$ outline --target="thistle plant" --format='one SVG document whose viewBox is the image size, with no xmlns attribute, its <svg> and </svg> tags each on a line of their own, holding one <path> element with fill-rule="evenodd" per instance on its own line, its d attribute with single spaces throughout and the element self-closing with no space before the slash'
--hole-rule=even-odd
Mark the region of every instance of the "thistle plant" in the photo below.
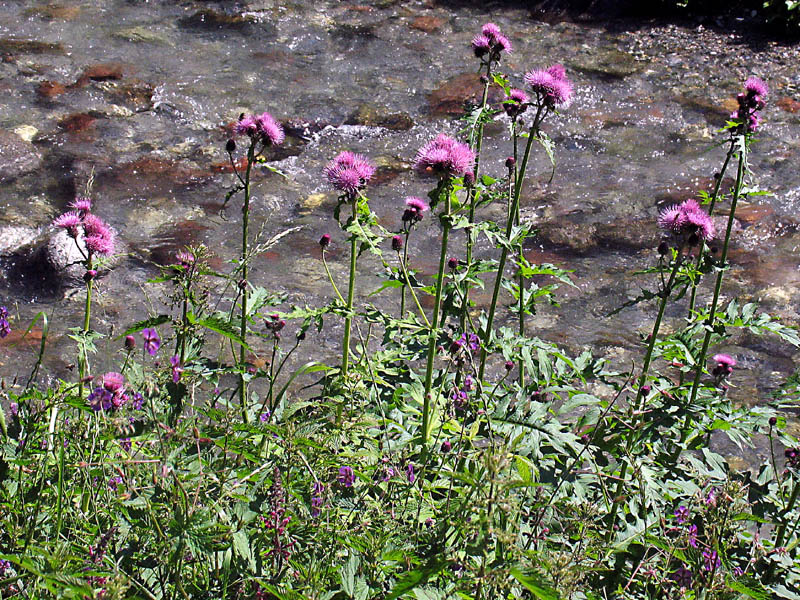
<svg viewBox="0 0 800 600">
<path fill-rule="evenodd" d="M 236 272 L 238 290 L 240 299 L 240 316 L 239 325 L 240 347 L 238 360 L 239 380 L 238 390 L 242 417 L 245 423 L 249 420 L 246 370 L 249 284 L 248 277 L 249 263 L 251 259 L 248 248 L 249 242 L 249 229 L 251 194 L 251 176 L 253 166 L 266 149 L 283 143 L 285 136 L 283 128 L 267 111 L 259 115 L 241 115 L 235 126 L 235 134 L 248 140 L 244 169 L 242 174 L 233 157 L 237 145 L 233 139 L 227 142 L 226 147 L 233 170 L 239 183 L 229 194 L 227 198 L 239 191 L 243 192 L 241 238 L 241 250 L 239 262 Z"/>
<path fill-rule="evenodd" d="M 507 219 L 505 231 L 505 238 L 498 264 L 490 306 L 488 311 L 482 346 L 478 379 L 483 380 L 487 355 L 492 342 L 494 317 L 510 246 L 514 243 L 512 234 L 519 209 L 520 196 L 527 169 L 533 142 L 540 141 L 549 153 L 549 140 L 541 135 L 540 128 L 545 118 L 559 108 L 568 106 L 572 99 L 573 89 L 561 65 L 554 65 L 546 70 L 536 70 L 526 73 L 525 80 L 535 97 L 531 102 L 531 112 L 535 113 L 528 130 L 528 139 L 518 171 L 515 172 L 513 190 L 510 190 L 511 198 L 510 207 L 507 212 Z M 520 294 L 524 295 L 521 287 Z"/>
<path fill-rule="evenodd" d="M 438 216 L 442 229 L 442 233 L 439 264 L 436 278 L 433 311 L 428 337 L 428 345 L 424 383 L 421 440 L 423 445 L 427 445 L 430 433 L 431 393 L 433 381 L 433 367 L 440 327 L 441 304 L 450 230 L 453 225 L 452 200 L 454 177 L 467 177 L 474 165 L 475 155 L 469 147 L 441 133 L 438 137 L 421 148 L 416 155 L 414 167 L 419 175 L 437 177 L 437 186 L 431 193 L 431 209 L 435 210 L 438 205 L 442 206 Z"/>
<path fill-rule="evenodd" d="M 114 254 L 116 243 L 116 232 L 105 223 L 102 219 L 91 212 L 92 206 L 91 199 L 84 197 L 78 197 L 70 205 L 71 210 L 59 216 L 53 223 L 55 227 L 65 230 L 68 236 L 72 240 L 82 257 L 81 263 L 84 269 L 83 280 L 86 287 L 86 295 L 82 330 L 77 337 L 79 342 L 78 368 L 79 384 L 79 395 L 82 399 L 84 380 L 89 374 L 88 350 L 91 345 L 89 337 L 93 286 L 98 273 L 99 261 Z"/>
<path fill-rule="evenodd" d="M 350 254 L 348 288 L 345 304 L 346 315 L 342 346 L 341 377 L 346 378 L 348 374 L 351 335 L 356 277 L 356 267 L 362 233 L 359 221 L 359 208 L 369 211 L 366 197 L 361 193 L 375 172 L 375 168 L 365 156 L 346 151 L 336 156 L 325 168 L 325 174 L 331 185 L 341 193 L 336 211 L 337 221 L 342 204 L 350 208 L 350 216 L 342 227 L 350 234 Z"/>
</svg>

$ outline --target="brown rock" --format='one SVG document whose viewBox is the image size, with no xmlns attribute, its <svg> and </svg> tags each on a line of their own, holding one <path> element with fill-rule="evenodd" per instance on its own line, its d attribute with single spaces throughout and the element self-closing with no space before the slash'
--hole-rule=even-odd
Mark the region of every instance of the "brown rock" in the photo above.
<svg viewBox="0 0 800 600">
<path fill-rule="evenodd" d="M 37 88 L 37 94 L 44 98 L 54 98 L 66 92 L 66 88 L 63 84 L 53 81 L 42 81 Z"/>
<path fill-rule="evenodd" d="M 75 86 L 86 86 L 90 81 L 115 81 L 123 78 L 124 68 L 120 63 L 103 63 L 87 67 L 84 71 L 80 78 L 76 81 Z"/>
<path fill-rule="evenodd" d="M 5 39 L 0 39 L 0 54 L 64 54 L 65 50 L 62 44 L 50 42 L 44 42 L 33 40 Z"/>
<path fill-rule="evenodd" d="M 778 107 L 787 112 L 794 114 L 800 112 L 800 101 L 787 97 L 781 97 L 776 103 Z"/>
<path fill-rule="evenodd" d="M 366 104 L 362 104 L 345 122 L 345 124 L 352 125 L 361 125 L 377 127 L 382 127 L 392 130 L 407 130 L 413 128 L 413 121 L 409 115 L 405 113 L 388 113 L 384 108 Z"/>
<path fill-rule="evenodd" d="M 47 20 L 56 20 L 69 21 L 77 17 L 80 12 L 80 6 L 64 6 L 55 4 L 51 4 L 43 7 L 37 7 L 31 8 L 25 11 L 26 15 L 38 17 Z"/>
<path fill-rule="evenodd" d="M 75 113 L 64 118 L 58 122 L 59 127 L 70 133 L 75 133 L 84 131 L 92 126 L 96 120 L 94 117 L 84 113 Z"/>
<path fill-rule="evenodd" d="M 464 103 L 469 102 L 477 105 L 481 100 L 484 86 L 480 81 L 478 73 L 470 72 L 457 75 L 449 79 L 429 95 L 429 102 L 432 113 L 436 115 L 461 115 L 464 111 Z M 502 93 L 495 87 L 491 87 L 489 94 L 489 103 L 495 103 L 502 100 Z"/>
<path fill-rule="evenodd" d="M 439 30 L 445 23 L 444 19 L 433 16 L 419 16 L 412 21 L 410 25 L 413 28 L 428 33 L 432 33 Z"/>
<path fill-rule="evenodd" d="M 768 205 L 738 205 L 736 211 L 736 218 L 745 225 L 752 225 L 761 222 L 774 214 L 774 209 Z"/>
<path fill-rule="evenodd" d="M 228 14 L 214 10 L 208 9 L 204 9 L 179 20 L 180 25 L 187 28 L 206 29 L 211 29 L 228 28 L 239 29 L 243 27 L 252 25 L 252 21 L 238 14 Z"/>
</svg>

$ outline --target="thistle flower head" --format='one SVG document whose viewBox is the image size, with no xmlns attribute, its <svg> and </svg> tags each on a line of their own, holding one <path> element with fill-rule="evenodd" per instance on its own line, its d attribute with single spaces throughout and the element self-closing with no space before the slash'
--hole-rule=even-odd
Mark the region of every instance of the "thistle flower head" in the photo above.
<svg viewBox="0 0 800 600">
<path fill-rule="evenodd" d="M 549 67 L 549 68 L 545 70 L 555 78 L 561 80 L 566 79 L 566 71 L 563 65 L 556 63 Z"/>
<path fill-rule="evenodd" d="M 491 44 L 490 40 L 487 36 L 482 34 L 478 34 L 473 38 L 472 43 L 472 47 L 474 52 L 477 57 L 481 57 L 491 51 Z"/>
<path fill-rule="evenodd" d="M 677 204 L 664 209 L 659 213 L 658 222 L 660 227 L 665 230 L 678 233 L 686 223 L 686 218 L 683 212 Z"/>
<path fill-rule="evenodd" d="M 768 96 L 768 86 L 764 81 L 757 77 L 751 77 L 746 80 L 745 85 L 745 89 L 750 96 Z"/>
<path fill-rule="evenodd" d="M 345 151 L 338 155 L 325 167 L 324 171 L 328 180 L 334 188 L 351 195 L 366 186 L 369 181 L 374 174 L 375 168 L 365 156 Z"/>
<path fill-rule="evenodd" d="M 697 241 L 702 240 L 707 242 L 713 239 L 716 233 L 712 219 L 695 200 L 689 199 L 678 205 L 674 205 L 662 210 L 659 215 L 658 222 L 661 228 L 679 235 L 686 235 L 692 244 L 692 236 L 697 236 Z"/>
<path fill-rule="evenodd" d="M 423 146 L 417 153 L 414 166 L 416 171 L 422 175 L 435 175 L 442 178 L 464 175 L 472 170 L 475 159 L 475 155 L 468 145 L 460 142 L 444 134 L 440 134 L 437 138 Z"/>
<path fill-rule="evenodd" d="M 121 394 L 125 388 L 125 379 L 123 375 L 117 372 L 109 372 L 103 375 L 103 388 L 112 394 Z"/>
<path fill-rule="evenodd" d="M 234 130 L 236 135 L 246 135 L 251 137 L 256 135 L 258 132 L 258 125 L 254 115 L 246 115 L 242 114 L 236 124 Z"/>
<path fill-rule="evenodd" d="M 71 237 L 77 237 L 78 228 L 83 222 L 81 216 L 75 211 L 69 211 L 56 218 L 53 222 L 53 226 L 67 230 Z"/>
<path fill-rule="evenodd" d="M 261 141 L 266 145 L 278 146 L 285 140 L 285 134 L 283 128 L 274 118 L 271 114 L 265 112 L 254 118 L 256 125 L 257 131 L 261 138 Z"/>
<path fill-rule="evenodd" d="M 482 26 L 481 30 L 481 34 L 485 36 L 490 39 L 493 39 L 502 34 L 501 33 L 500 29 L 495 23 L 488 22 Z"/>
<path fill-rule="evenodd" d="M 412 196 L 406 198 L 405 202 L 406 208 L 403 215 L 403 221 L 419 221 L 423 219 L 423 214 L 428 208 L 427 202 L 418 197 Z"/>
<path fill-rule="evenodd" d="M 527 73 L 524 78 L 526 83 L 530 86 L 531 90 L 536 93 L 539 101 L 550 108 L 562 107 L 566 107 L 570 104 L 573 93 L 573 88 L 571 83 L 561 71 L 564 69 L 559 65 L 554 65 L 547 70 L 534 70 Z M 556 76 L 549 70 L 553 69 L 560 77 Z"/>
<path fill-rule="evenodd" d="M 90 199 L 86 197 L 77 197 L 69 204 L 70 208 L 80 212 L 84 212 L 88 213 L 91 209 L 92 203 Z"/>
</svg>

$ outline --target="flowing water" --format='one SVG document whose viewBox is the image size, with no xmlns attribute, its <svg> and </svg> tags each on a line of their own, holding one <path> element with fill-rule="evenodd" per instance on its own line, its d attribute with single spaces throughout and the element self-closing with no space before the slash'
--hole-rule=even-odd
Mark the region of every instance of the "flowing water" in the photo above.
<svg viewBox="0 0 800 600">
<path fill-rule="evenodd" d="M 417 148 L 440 132 L 458 133 L 461 101 L 477 88 L 477 65 L 469 46 L 472 35 L 489 19 L 500 25 L 515 45 L 503 68 L 518 85 L 524 71 L 563 62 L 577 92 L 572 106 L 544 126 L 556 143 L 557 170 L 551 182 L 548 160 L 539 150 L 523 196 L 523 214 L 539 226 L 539 237 L 528 242 L 528 259 L 574 269 L 575 288 L 562 288 L 560 308 L 542 307 L 531 329 L 575 352 L 589 347 L 622 363 L 641 359 L 640 336 L 653 321 L 653 306 L 630 307 L 613 317 L 604 316 L 652 281 L 631 273 L 656 261 L 658 207 L 709 189 L 726 151 L 714 143 L 744 79 L 757 74 L 772 86 L 763 129 L 751 159 L 758 185 L 773 192 L 743 204 L 731 253 L 733 269 L 726 282 L 725 298 L 760 299 L 767 310 L 798 323 L 797 209 L 800 204 L 800 79 L 798 49 L 699 26 L 628 24 L 612 27 L 534 21 L 527 10 L 513 5 L 492 10 L 448 3 L 375 0 L 359 4 L 330 0 L 227 2 L 118 0 L 42 2 L 9 0 L 0 4 L 0 198 L 3 254 L 0 299 L 18 314 L 17 329 L 39 311 L 48 311 L 53 325 L 46 362 L 51 373 L 62 374 L 75 357 L 65 328 L 79 324 L 83 308 L 80 288 L 55 285 L 59 280 L 14 257 L 15 234 L 27 239 L 46 232 L 50 222 L 92 178 L 96 211 L 118 230 L 126 254 L 100 282 L 94 327 L 114 332 L 162 308 L 163 288 L 144 283 L 185 244 L 203 242 L 213 251 L 212 265 L 224 270 L 239 251 L 239 198 L 223 209 L 224 192 L 234 183 L 223 147 L 238 114 L 267 110 L 292 127 L 286 145 L 267 158 L 287 176 L 257 174 L 253 218 L 266 237 L 299 227 L 255 260 L 254 282 L 288 294 L 289 303 L 319 305 L 332 297 L 320 260 L 317 240 L 325 232 L 333 234 L 332 270 L 345 286 L 347 246 L 331 214 L 336 201 L 321 173 L 326 162 L 343 149 L 364 153 L 380 165 L 378 181 L 368 192 L 384 227 L 398 229 L 405 195 L 425 195 L 430 186 L 408 169 Z M 792 348 L 773 339 L 741 336 L 728 348 L 739 360 L 734 393 L 746 401 L 761 401 L 794 366 Z M 428 217 L 412 238 L 411 263 L 428 277 L 435 269 L 439 231 Z M 501 119 L 487 128 L 485 170 L 500 177 L 511 149 L 506 138 L 507 122 Z M 34 346 L 14 335 L 0 349 L 3 377 L 26 376 Z M 342 325 L 331 323 L 305 345 L 306 355 L 336 361 Z M 366 256 L 360 263 L 359 288 L 365 294 L 380 286 L 380 263 Z M 112 340 L 98 357 L 98 369 L 115 367 L 120 340 Z M 397 298 L 388 295 L 369 298 L 386 310 L 396 310 Z M 488 207 L 483 216 L 503 219 L 504 207 Z M 680 304 L 669 315 L 678 318 L 686 308 Z"/>
</svg>

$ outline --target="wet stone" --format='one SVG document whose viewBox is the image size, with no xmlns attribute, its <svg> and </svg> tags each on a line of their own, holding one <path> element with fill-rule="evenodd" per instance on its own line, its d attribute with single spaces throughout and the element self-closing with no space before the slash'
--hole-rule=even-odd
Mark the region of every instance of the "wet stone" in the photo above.
<svg viewBox="0 0 800 600">
<path fill-rule="evenodd" d="M 63 84 L 53 81 L 42 81 L 37 88 L 37 94 L 41 97 L 51 99 L 66 93 L 67 89 Z"/>
<path fill-rule="evenodd" d="M 81 10 L 80 6 L 65 6 L 57 4 L 50 4 L 45 6 L 29 8 L 24 13 L 28 16 L 34 16 L 45 20 L 56 21 L 70 21 L 74 19 L 79 15 Z"/>
<path fill-rule="evenodd" d="M 434 115 L 442 116 L 449 115 L 459 115 L 463 114 L 465 102 L 476 105 L 480 103 L 484 85 L 480 82 L 478 73 L 471 72 L 457 75 L 449 79 L 431 93 L 428 98 L 431 111 Z M 491 87 L 489 94 L 489 103 L 495 103 L 502 101 L 502 92 L 495 87 Z"/>
<path fill-rule="evenodd" d="M 792 98 L 786 97 L 782 97 L 775 103 L 779 108 L 787 112 L 794 114 L 800 112 L 800 101 Z"/>
<path fill-rule="evenodd" d="M 537 242 L 543 245 L 545 249 L 553 249 L 566 250 L 578 254 L 584 254 L 597 246 L 596 237 L 597 229 L 596 224 L 580 222 L 580 216 L 567 215 L 556 220 L 544 223 L 538 226 L 536 238 Z"/>
<path fill-rule="evenodd" d="M 9 225 L 11 226 L 0 226 L 0 256 L 10 255 L 19 252 L 26 246 L 34 242 L 40 233 L 39 229 L 30 227 Z"/>
<path fill-rule="evenodd" d="M 143 43 L 170 46 L 174 46 L 174 43 L 162 34 L 146 27 L 138 26 L 119 30 L 113 34 L 113 37 L 134 43 Z"/>
<path fill-rule="evenodd" d="M 30 40 L 8 39 L 0 39 L 0 54 L 34 54 L 38 55 L 43 54 L 65 54 L 65 50 L 63 45 L 59 43 Z"/>
<path fill-rule="evenodd" d="M 413 128 L 413 121 L 409 115 L 405 113 L 391 113 L 382 107 L 366 104 L 362 104 L 344 123 L 348 125 L 360 125 L 376 127 L 381 127 L 392 130 L 407 130 Z"/>
<path fill-rule="evenodd" d="M 569 65 L 573 69 L 611 79 L 622 79 L 641 70 L 644 64 L 635 59 L 633 55 L 614 48 L 598 48 L 573 60 Z"/>
<path fill-rule="evenodd" d="M 106 81 L 114 81 L 122 79 L 126 69 L 121 63 L 104 63 L 91 66 L 86 68 L 80 78 L 76 81 L 75 86 L 86 86 L 91 81 L 99 82 Z"/>
<path fill-rule="evenodd" d="M 81 132 L 91 128 L 97 119 L 85 113 L 77 113 L 68 116 L 62 119 L 58 123 L 59 127 L 68 132 L 73 133 Z"/>
<path fill-rule="evenodd" d="M 39 167 L 42 161 L 41 157 L 33 145 L 12 132 L 0 130 L 0 181 L 8 181 L 33 171 Z"/>
<path fill-rule="evenodd" d="M 412 21 L 410 25 L 413 28 L 428 33 L 432 33 L 441 29 L 445 23 L 445 20 L 441 18 L 433 16 L 419 16 Z"/>
<path fill-rule="evenodd" d="M 250 28 L 255 25 L 253 21 L 239 14 L 230 14 L 210 9 L 203 9 L 189 16 L 183 18 L 178 21 L 181 27 L 192 29 L 203 29 L 212 30 L 223 29 L 242 30 Z"/>
</svg>

